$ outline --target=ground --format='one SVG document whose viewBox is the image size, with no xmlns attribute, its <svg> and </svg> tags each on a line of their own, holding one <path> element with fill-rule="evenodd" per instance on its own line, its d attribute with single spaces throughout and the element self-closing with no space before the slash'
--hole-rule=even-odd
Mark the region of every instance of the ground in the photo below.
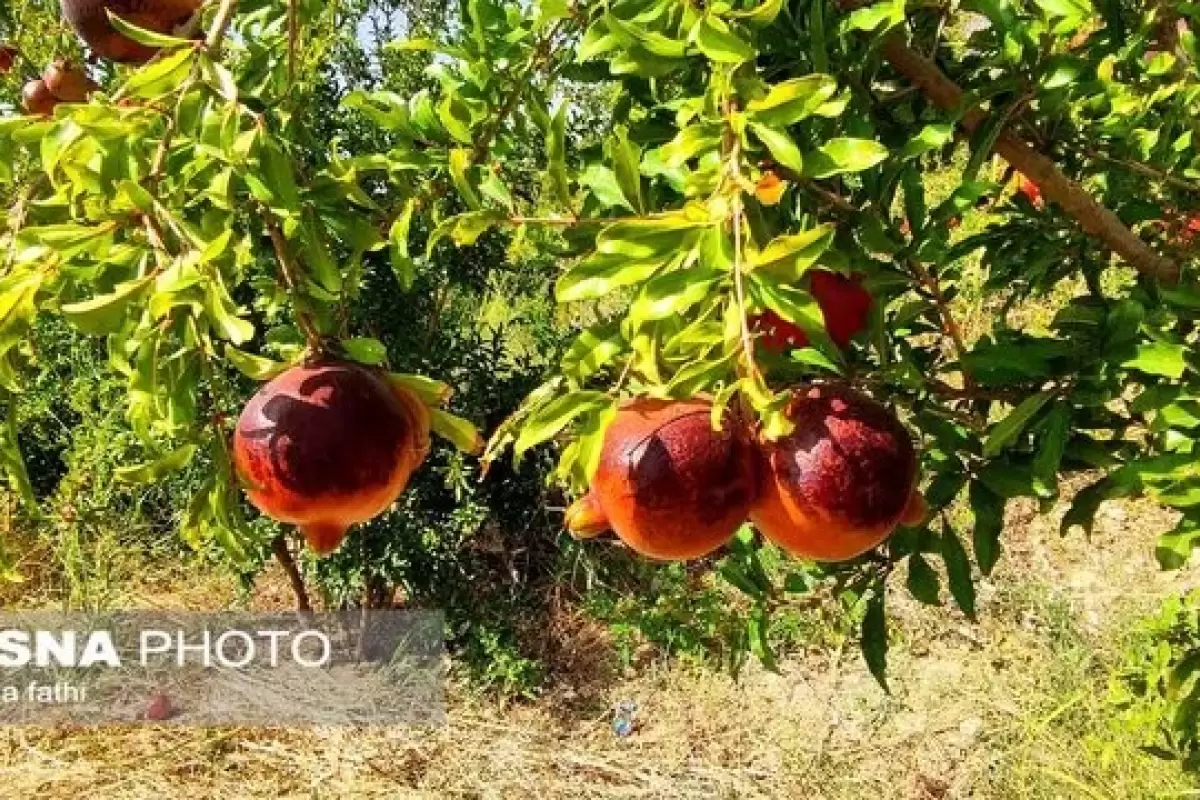
<svg viewBox="0 0 1200 800">
<path fill-rule="evenodd" d="M 753 665 L 736 678 L 692 665 L 652 661 L 627 675 L 587 668 L 603 649 L 603 635 L 582 621 L 561 626 L 580 667 L 538 701 L 504 702 L 452 686 L 449 725 L 439 729 L 201 730 L 173 727 L 57 731 L 17 727 L 0 731 L 0 786 L 4 797 L 73 798 L 367 798 L 371 797 L 564 798 L 865 798 L 1082 798 L 1124 800 L 1195 795 L 1176 768 L 1142 753 L 1132 734 L 1118 725 L 1106 695 L 1109 676 L 1135 620 L 1171 593 L 1197 585 L 1200 569 L 1161 573 L 1153 559 L 1153 540 L 1172 520 L 1147 502 L 1106 505 L 1092 537 L 1058 535 L 1057 516 L 1039 518 L 1027 507 L 1010 512 L 1006 559 L 981 589 L 978 625 L 952 610 L 918 606 L 898 591 L 890 606 L 896 617 L 890 667 L 893 695 L 885 695 L 866 672 L 854 644 L 792 655 L 775 674 Z M 212 607 L 214 593 L 235 591 L 218 578 L 181 574 L 126 587 L 125 604 L 155 607 Z M 623 740 L 612 733 L 612 708 L 622 699 L 637 702 L 637 729 Z M 277 575 L 263 582 L 253 604 L 276 608 L 288 600 Z"/>
</svg>

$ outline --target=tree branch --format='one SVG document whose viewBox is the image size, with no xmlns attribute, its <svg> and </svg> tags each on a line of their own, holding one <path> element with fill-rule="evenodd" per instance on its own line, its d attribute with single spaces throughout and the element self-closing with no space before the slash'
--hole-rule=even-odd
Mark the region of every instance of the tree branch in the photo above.
<svg viewBox="0 0 1200 800">
<path fill-rule="evenodd" d="M 215 57 L 220 50 L 229 25 L 236 11 L 238 0 L 222 0 L 205 41 L 205 46 Z"/>
<path fill-rule="evenodd" d="M 1085 231 L 1096 237 L 1140 272 L 1167 283 L 1177 283 L 1182 273 L 1179 264 L 1159 254 L 1125 226 L 1113 212 L 1099 203 L 1076 183 L 1065 176 L 1049 158 L 1037 152 L 1011 132 L 1001 132 L 994 150 L 1029 179 L 1038 184 L 1044 196 L 1077 221 Z M 919 88 L 933 104 L 947 111 L 960 111 L 964 101 L 964 92 L 931 61 L 913 50 L 906 43 L 902 29 L 896 29 L 884 37 L 880 51 L 893 68 Z M 989 115 L 978 107 L 971 107 L 963 114 L 958 123 L 972 133 L 987 123 Z M 851 0 L 842 7 L 851 7 L 858 4 Z"/>
</svg>

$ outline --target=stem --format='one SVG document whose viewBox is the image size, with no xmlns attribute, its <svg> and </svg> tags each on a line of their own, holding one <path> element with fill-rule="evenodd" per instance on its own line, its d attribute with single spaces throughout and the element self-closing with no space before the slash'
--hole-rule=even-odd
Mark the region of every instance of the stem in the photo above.
<svg viewBox="0 0 1200 800">
<path fill-rule="evenodd" d="M 215 58 L 219 53 L 228 27 L 236 11 L 238 0 L 222 0 L 205 41 L 205 45 Z"/>
<path fill-rule="evenodd" d="M 300 295 L 301 276 L 302 271 L 292 256 L 281 228 L 271 212 L 266 209 L 262 209 L 265 224 L 267 228 L 286 288 L 293 297 L 293 303 L 297 301 Z M 304 334 L 309 348 L 318 353 L 323 350 L 322 338 L 311 317 L 307 312 L 297 308 L 296 311 L 298 324 Z"/>
<path fill-rule="evenodd" d="M 295 66 L 299 33 L 297 0 L 288 0 L 288 53 L 287 74 L 289 86 L 293 85 L 295 78 Z"/>
<path fill-rule="evenodd" d="M 757 376 L 759 372 L 754 356 L 753 340 L 747 317 L 743 269 L 743 247 L 742 236 L 743 208 L 740 159 L 741 158 L 740 139 L 731 124 L 727 124 L 725 132 L 726 164 L 733 184 L 732 209 L 732 220 L 734 243 L 734 262 L 733 269 L 735 296 L 740 318 L 740 330 L 741 343 L 747 369 L 751 377 Z M 737 108 L 735 99 L 729 96 L 725 103 L 725 114 L 727 122 Z"/>
<path fill-rule="evenodd" d="M 1096 237 L 1138 271 L 1169 284 L 1177 283 L 1181 276 L 1180 264 L 1156 252 L 1135 234 L 1110 210 L 1099 203 L 1079 185 L 1065 176 L 1049 158 L 1034 150 L 1025 142 L 1009 131 L 1003 131 L 996 141 L 995 151 L 1027 177 L 1038 184 L 1047 200 L 1054 202 L 1067 214 L 1075 219 L 1085 231 Z M 884 36 L 881 52 L 894 69 L 918 87 L 934 105 L 951 112 L 961 109 L 965 99 L 964 91 L 934 63 L 908 47 L 902 28 Z M 970 133 L 988 124 L 988 114 L 974 105 L 962 115 L 958 122 Z M 861 0 L 841 0 L 841 6 L 847 10 L 863 5 Z"/>
<path fill-rule="evenodd" d="M 288 579 L 295 598 L 296 610 L 303 615 L 310 616 L 313 610 L 303 577 L 289 548 L 285 536 L 281 533 L 272 542 L 271 546 L 274 556 L 282 568 Z"/>
<path fill-rule="evenodd" d="M 1110 156 L 1101 152 L 1089 150 L 1088 155 L 1098 160 L 1125 168 L 1132 172 L 1160 181 L 1184 190 L 1200 195 L 1200 185 L 1179 177 L 1161 171 L 1143 163 L 1127 159 Z"/>
</svg>

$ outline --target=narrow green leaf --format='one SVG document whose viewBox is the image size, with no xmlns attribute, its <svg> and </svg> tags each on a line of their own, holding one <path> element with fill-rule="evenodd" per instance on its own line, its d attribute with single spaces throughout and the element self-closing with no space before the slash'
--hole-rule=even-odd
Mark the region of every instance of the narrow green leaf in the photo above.
<svg viewBox="0 0 1200 800">
<path fill-rule="evenodd" d="M 193 444 L 187 444 L 149 463 L 133 466 L 117 468 L 114 473 L 114 478 L 118 483 L 135 484 L 142 484 L 157 481 L 172 473 L 177 472 L 187 466 L 192 460 L 198 448 Z"/>
<path fill-rule="evenodd" d="M 886 677 L 887 665 L 887 655 L 889 646 L 883 587 L 878 585 L 872 591 L 867 601 L 866 611 L 862 624 L 860 645 L 862 654 L 870 672 L 884 691 L 890 693 Z"/>
<path fill-rule="evenodd" d="M 613 398 L 604 393 L 592 391 L 576 391 L 557 397 L 534 411 L 522 425 L 513 450 L 518 455 L 554 437 L 576 418 L 584 414 L 604 409 L 614 402 Z"/>
<path fill-rule="evenodd" d="M 474 455 L 483 451 L 484 441 L 477 428 L 467 420 L 437 408 L 430 408 L 430 414 L 431 426 L 434 433 L 448 440 L 460 451 Z"/>
<path fill-rule="evenodd" d="M 972 576 L 971 564 L 965 549 L 952 528 L 944 526 L 941 538 L 941 554 L 946 567 L 950 592 L 958 606 L 968 618 L 974 620 L 976 615 L 976 594 Z"/>
<path fill-rule="evenodd" d="M 1032 419 L 1053 396 L 1052 392 L 1042 391 L 1025 399 L 1001 421 L 992 427 L 983 448 L 984 458 L 993 458 L 1015 441 Z"/>
</svg>

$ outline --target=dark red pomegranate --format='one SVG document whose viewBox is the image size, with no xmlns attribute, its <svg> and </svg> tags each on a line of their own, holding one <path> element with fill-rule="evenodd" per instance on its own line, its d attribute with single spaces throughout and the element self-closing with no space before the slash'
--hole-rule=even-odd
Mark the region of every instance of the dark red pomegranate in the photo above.
<svg viewBox="0 0 1200 800">
<path fill-rule="evenodd" d="M 6 74 L 12 70 L 19 52 L 17 48 L 9 43 L 0 44 L 0 75 Z"/>
<path fill-rule="evenodd" d="M 49 116 L 59 102 L 50 91 L 43 80 L 39 78 L 30 81 L 25 84 L 22 91 L 22 106 L 27 114 L 38 116 Z"/>
<path fill-rule="evenodd" d="M 775 442 L 762 443 L 763 464 L 761 487 L 750 518 L 765 537 L 796 556 L 823 561 L 842 561 L 856 556 L 882 543 L 901 522 L 916 523 L 925 514 L 924 501 L 916 490 L 917 458 L 910 434 L 888 409 L 864 395 L 849 389 L 830 386 L 814 386 L 796 390 L 786 413 L 795 425 L 793 433 Z"/>
<path fill-rule="evenodd" d="M 394 503 L 429 450 L 429 412 L 416 396 L 388 384 L 384 378 L 368 368 L 350 362 L 323 362 L 292 368 L 261 388 L 244 408 L 237 425 L 234 441 L 234 460 L 251 502 L 271 518 L 300 526 L 311 549 L 323 555 L 336 549 L 352 525 L 372 519 Z"/>
<path fill-rule="evenodd" d="M 683 560 L 703 557 L 726 543 L 747 517 L 756 484 L 754 447 L 734 421 L 727 418 L 721 431 L 714 430 L 711 423 L 712 403 L 702 399 L 679 401 L 639 398 L 623 404 L 605 433 L 600 460 L 590 491 L 567 511 L 567 527 L 579 537 L 591 536 L 611 528 L 626 545 L 642 555 L 661 560 Z"/>
<path fill-rule="evenodd" d="M 862 275 L 845 276 L 825 270 L 814 270 L 809 273 L 810 291 L 821 309 L 827 333 L 837 346 L 845 348 L 854 336 L 866 328 L 872 303 L 872 295 L 862 286 Z M 755 318 L 754 328 L 762 333 L 761 342 L 766 349 L 775 352 L 808 346 L 809 341 L 803 330 L 769 310 Z"/>
<path fill-rule="evenodd" d="M 78 35 L 96 55 L 105 59 L 125 63 L 144 63 L 156 54 L 157 49 L 137 42 L 120 33 L 112 25 L 105 11 L 110 11 L 134 26 L 159 33 L 171 34 L 190 22 L 201 5 L 201 0 L 61 0 L 61 8 L 64 16 Z"/>
</svg>

